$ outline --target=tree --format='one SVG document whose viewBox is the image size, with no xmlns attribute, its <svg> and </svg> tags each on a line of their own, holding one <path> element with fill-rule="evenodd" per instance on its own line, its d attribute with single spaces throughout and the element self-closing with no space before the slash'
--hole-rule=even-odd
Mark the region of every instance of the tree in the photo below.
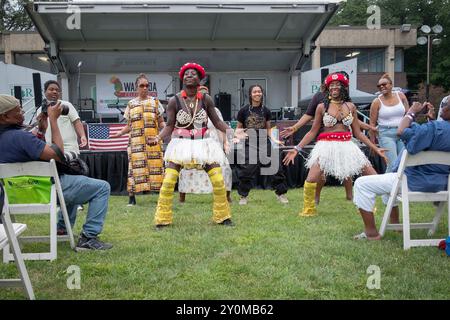
<svg viewBox="0 0 450 320">
<path fill-rule="evenodd" d="M 377 0 L 349 0 L 343 3 L 342 3 L 338 11 L 330 21 L 329 25 L 333 26 L 344 25 L 361 26 L 366 25 L 367 19 L 369 16 L 367 13 L 367 8 L 371 5 L 375 4 Z"/>
<path fill-rule="evenodd" d="M 450 20 L 447 15 L 450 10 L 450 0 L 349 0 L 343 4 L 328 25 L 334 26 L 339 25 L 365 26 L 370 15 L 367 12 L 367 8 L 371 5 L 376 5 L 380 7 L 381 11 L 381 20 L 382 26 L 391 25 L 411 24 L 415 27 L 419 27 L 424 24 L 431 26 L 438 24 L 442 25 L 444 29 L 443 33 L 440 37 L 442 41 L 441 45 L 433 47 L 432 62 L 432 72 L 430 76 L 431 83 L 435 85 L 441 86 L 446 90 L 450 90 L 450 55 L 448 55 L 450 48 L 450 37 L 445 36 L 450 33 Z M 405 59 L 404 64 L 407 75 L 408 85 L 411 89 L 417 89 L 420 83 L 426 81 L 427 55 L 426 46 L 417 46 L 405 50 Z"/>
<path fill-rule="evenodd" d="M 31 20 L 27 14 L 25 10 L 25 5 L 31 1 L 27 0 L 0 0 L 0 31 L 19 31 L 32 30 L 34 29 L 33 24 Z"/>
</svg>

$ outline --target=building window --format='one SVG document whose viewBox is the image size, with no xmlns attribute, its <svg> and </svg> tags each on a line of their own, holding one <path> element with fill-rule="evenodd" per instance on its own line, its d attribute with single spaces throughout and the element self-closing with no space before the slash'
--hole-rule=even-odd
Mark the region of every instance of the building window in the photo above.
<svg viewBox="0 0 450 320">
<path fill-rule="evenodd" d="M 14 53 L 14 63 L 17 65 L 33 69 L 40 71 L 51 73 L 55 73 L 53 67 L 46 54 L 40 53 Z"/>
<path fill-rule="evenodd" d="M 321 48 L 321 67 L 332 64 L 341 62 L 349 59 L 356 58 L 358 59 L 358 72 L 384 72 L 385 68 L 385 48 L 378 49 L 348 48 L 337 49 L 325 48 Z"/>
<path fill-rule="evenodd" d="M 0 53 L 0 62 L 5 62 L 5 54 L 4 53 Z"/>
<path fill-rule="evenodd" d="M 394 71 L 397 72 L 404 72 L 404 50 L 402 49 L 396 49 L 395 52 L 395 62 Z"/>
</svg>

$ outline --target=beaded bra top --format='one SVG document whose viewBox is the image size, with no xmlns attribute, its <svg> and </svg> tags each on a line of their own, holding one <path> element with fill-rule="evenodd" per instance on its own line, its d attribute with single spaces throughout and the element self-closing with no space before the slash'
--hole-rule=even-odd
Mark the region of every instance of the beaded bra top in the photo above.
<svg viewBox="0 0 450 320">
<path fill-rule="evenodd" d="M 193 116 L 188 109 L 184 101 L 182 103 L 177 95 L 175 97 L 177 105 L 177 109 L 176 118 L 175 128 L 188 128 L 192 126 L 196 129 L 207 127 L 208 117 L 203 100 L 204 99 L 198 99 L 197 111 Z"/>
<path fill-rule="evenodd" d="M 338 122 L 340 122 L 345 126 L 350 127 L 353 122 L 354 118 L 349 108 L 349 113 L 343 118 L 339 120 L 334 116 L 328 113 L 328 111 L 326 110 L 323 117 L 323 123 L 325 127 L 331 127 L 335 126 Z"/>
</svg>

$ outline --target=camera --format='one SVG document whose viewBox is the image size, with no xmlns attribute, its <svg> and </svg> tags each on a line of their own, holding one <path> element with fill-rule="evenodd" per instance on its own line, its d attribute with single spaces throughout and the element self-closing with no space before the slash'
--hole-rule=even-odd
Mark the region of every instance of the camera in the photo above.
<svg viewBox="0 0 450 320">
<path fill-rule="evenodd" d="M 44 98 L 42 101 L 42 105 L 41 107 L 42 113 L 43 113 L 47 115 L 47 111 L 49 106 L 53 106 L 57 104 L 59 102 L 57 101 L 48 101 L 48 100 Z M 61 107 L 62 108 L 61 115 L 68 115 L 69 111 L 69 107 L 66 105 L 62 104 Z"/>
</svg>

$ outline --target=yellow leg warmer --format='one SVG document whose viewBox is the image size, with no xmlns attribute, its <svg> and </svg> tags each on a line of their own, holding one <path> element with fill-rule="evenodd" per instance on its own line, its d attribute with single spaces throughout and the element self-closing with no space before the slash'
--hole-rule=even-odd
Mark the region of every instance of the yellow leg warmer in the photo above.
<svg viewBox="0 0 450 320">
<path fill-rule="evenodd" d="M 304 203 L 303 210 L 299 215 L 303 217 L 308 217 L 313 216 L 317 214 L 315 204 L 315 194 L 317 183 L 312 183 L 305 181 L 304 186 Z"/>
<path fill-rule="evenodd" d="M 221 167 L 217 167 L 208 171 L 209 176 L 213 187 L 213 221 L 216 223 L 220 223 L 227 219 L 231 218 L 231 214 L 229 204 L 227 200 L 224 179 L 222 174 Z"/>
<path fill-rule="evenodd" d="M 165 171 L 165 175 L 160 191 L 157 207 L 154 220 L 155 225 L 168 225 L 172 223 L 173 214 L 172 209 L 174 190 L 179 174 L 179 173 L 176 169 L 167 168 Z"/>
</svg>

